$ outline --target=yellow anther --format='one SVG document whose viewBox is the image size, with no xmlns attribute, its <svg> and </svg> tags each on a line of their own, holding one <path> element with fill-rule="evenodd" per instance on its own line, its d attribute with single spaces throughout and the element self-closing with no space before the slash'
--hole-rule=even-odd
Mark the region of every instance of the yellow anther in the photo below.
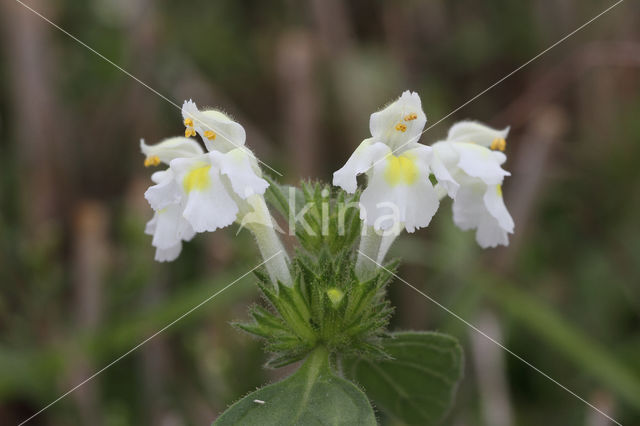
<svg viewBox="0 0 640 426">
<path fill-rule="evenodd" d="M 155 155 L 147 157 L 144 161 L 144 165 L 145 167 L 158 166 L 160 163 L 161 162 L 159 157 L 156 155 Z"/>
<path fill-rule="evenodd" d="M 502 197 L 503 196 L 502 185 L 501 186 L 500 184 L 496 186 L 496 191 L 499 197 Z"/>
<path fill-rule="evenodd" d="M 410 113 L 404 117 L 404 121 L 411 121 L 417 119 L 418 117 L 416 113 Z"/>
<path fill-rule="evenodd" d="M 497 138 L 492 141 L 490 148 L 493 150 L 497 150 L 504 151 L 506 148 L 506 142 L 504 138 Z"/>
<path fill-rule="evenodd" d="M 184 121 L 184 125 L 188 127 L 193 127 L 193 120 L 190 118 L 185 118 Z"/>
<path fill-rule="evenodd" d="M 395 126 L 395 129 L 398 131 L 405 132 L 407 130 L 407 126 L 405 124 L 399 123 Z"/>
<path fill-rule="evenodd" d="M 187 138 L 192 136 L 196 136 L 196 132 L 194 128 L 192 127 L 187 127 L 185 130 L 185 137 L 187 137 Z"/>
<path fill-rule="evenodd" d="M 208 139 L 210 140 L 214 140 L 216 137 L 217 136 L 215 132 L 211 130 L 208 130 L 204 132 L 204 136 Z"/>
</svg>

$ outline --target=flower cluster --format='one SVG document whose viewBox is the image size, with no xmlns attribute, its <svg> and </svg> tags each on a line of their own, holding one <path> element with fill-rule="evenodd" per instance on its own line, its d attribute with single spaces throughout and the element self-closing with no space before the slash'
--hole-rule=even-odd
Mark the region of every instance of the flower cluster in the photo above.
<svg viewBox="0 0 640 426">
<path fill-rule="evenodd" d="M 476 229 L 476 241 L 484 248 L 508 244 L 507 234 L 513 232 L 514 223 L 503 202 L 501 187 L 504 177 L 510 174 L 500 166 L 507 160 L 504 154 L 508 129 L 496 130 L 476 122 L 464 121 L 452 126 L 446 139 L 429 146 L 417 143 L 427 122 L 418 93 L 406 91 L 401 97 L 380 111 L 372 114 L 370 118 L 371 137 L 361 143 L 343 167 L 334 173 L 333 184 L 352 194 L 356 189 L 356 179 L 359 174 L 366 174 L 368 183 L 360 198 L 360 218 L 375 231 L 395 235 L 404 227 L 408 233 L 427 226 L 438 209 L 441 198 L 447 195 L 453 199 L 453 216 L 455 224 L 463 230 Z"/>
<path fill-rule="evenodd" d="M 245 133 L 243 127 L 218 111 L 199 111 L 192 101 L 184 102 L 182 110 L 185 127 L 185 137 L 174 137 L 152 146 L 147 145 L 141 140 L 141 150 L 146 156 L 145 165 L 168 164 L 168 169 L 154 173 L 151 178 L 155 184 L 146 191 L 145 196 L 155 213 L 154 217 L 147 225 L 147 232 L 153 236 L 152 244 L 156 247 L 156 261 L 172 261 L 179 255 L 183 241 L 189 241 L 197 232 L 214 231 L 232 224 L 236 219 L 241 206 L 254 194 L 263 194 L 268 184 L 263 178 L 254 156 L 244 147 Z M 188 138 L 197 134 L 205 141 L 206 153 L 195 140 Z"/>
<path fill-rule="evenodd" d="M 476 239 L 482 248 L 508 244 L 508 234 L 513 232 L 514 223 L 504 204 L 501 187 L 504 177 L 510 174 L 501 167 L 506 160 L 504 153 L 508 129 L 496 130 L 479 123 L 468 121 L 459 122 L 450 129 L 446 139 L 428 146 L 418 143 L 427 120 L 417 93 L 406 91 L 398 99 L 370 117 L 370 137 L 359 145 L 343 167 L 333 174 L 333 183 L 348 193 L 355 193 L 357 189 L 357 175 L 367 175 L 367 184 L 359 199 L 360 218 L 366 227 L 382 237 L 367 238 L 363 233 L 361 248 L 381 263 L 389 246 L 402 229 L 411 232 L 427 226 L 438 209 L 440 200 L 447 195 L 453 199 L 453 221 L 463 230 L 476 229 Z M 267 268 L 272 279 L 282 281 L 285 285 L 291 282 L 288 259 L 275 232 L 274 224 L 263 196 L 269 185 L 263 177 L 256 157 L 244 146 L 246 137 L 244 128 L 222 112 L 215 110 L 199 110 L 193 101 L 185 101 L 182 110 L 185 136 L 169 138 L 155 145 L 147 145 L 141 140 L 141 150 L 146 155 L 145 166 L 168 165 L 166 169 L 154 173 L 151 178 L 154 183 L 144 194 L 155 213 L 145 230 L 153 236 L 152 244 L 156 249 L 156 261 L 171 261 L 178 257 L 184 241 L 189 241 L 198 233 L 224 228 L 235 222 L 245 226 L 254 233 L 264 258 L 280 257 Z M 193 138 L 199 134 L 206 150 Z"/>
<path fill-rule="evenodd" d="M 154 211 L 154 217 L 147 223 L 146 232 L 153 236 L 152 244 L 156 249 L 156 261 L 171 261 L 177 258 L 181 251 L 183 241 L 189 241 L 195 234 L 227 227 L 236 221 L 240 222 L 248 215 L 259 215 L 248 226 L 256 235 L 261 248 L 268 248 L 270 252 L 262 252 L 265 257 L 276 255 L 278 251 L 282 251 L 281 259 L 270 263 L 281 263 L 279 271 L 272 270 L 273 277 L 286 282 L 288 278 L 285 256 L 275 235 L 263 196 L 268 184 L 262 177 L 257 159 L 245 146 L 246 133 L 243 127 L 218 110 L 199 110 L 194 102 L 186 101 L 182 108 L 185 137 L 173 137 L 151 146 L 141 141 L 141 151 L 146 155 L 145 166 L 169 165 L 167 169 L 153 173 L 152 179 L 155 184 L 146 191 L 145 197 Z M 197 141 L 190 139 L 198 134 L 206 146 L 206 152 Z"/>
</svg>

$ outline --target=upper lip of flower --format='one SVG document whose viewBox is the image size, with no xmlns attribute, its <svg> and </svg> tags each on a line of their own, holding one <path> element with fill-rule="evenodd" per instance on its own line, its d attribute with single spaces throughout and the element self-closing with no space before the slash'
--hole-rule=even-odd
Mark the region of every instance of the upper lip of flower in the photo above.
<svg viewBox="0 0 640 426">
<path fill-rule="evenodd" d="M 385 144 L 391 148 L 394 153 L 398 152 L 401 153 L 412 147 L 405 147 L 417 142 L 427 121 L 426 116 L 422 110 L 420 98 L 416 92 L 405 91 L 398 99 L 381 110 L 370 115 L 370 131 L 374 139 Z"/>
<path fill-rule="evenodd" d="M 216 110 L 199 110 L 193 100 L 183 102 L 182 112 L 185 128 L 185 136 L 195 136 L 196 133 L 199 134 L 208 150 L 226 152 L 236 148 L 240 148 L 244 146 L 246 138 L 246 133 L 243 127 L 223 113 Z"/>
</svg>

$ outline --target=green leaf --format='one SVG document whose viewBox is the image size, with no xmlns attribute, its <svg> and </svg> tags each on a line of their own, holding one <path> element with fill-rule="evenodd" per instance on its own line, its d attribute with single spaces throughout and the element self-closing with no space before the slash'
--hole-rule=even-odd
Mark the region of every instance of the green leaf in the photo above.
<svg viewBox="0 0 640 426">
<path fill-rule="evenodd" d="M 217 426 L 234 425 L 258 425 L 262 426 L 277 425 L 376 425 L 374 412 L 365 395 L 352 383 L 335 375 L 330 368 L 326 349 L 319 347 L 312 352 L 299 370 L 288 378 L 275 384 L 269 385 L 249 394 L 231 406 L 213 424 Z"/>
<path fill-rule="evenodd" d="M 345 359 L 343 363 L 345 375 L 360 384 L 377 407 L 406 424 L 430 425 L 439 424 L 447 413 L 452 403 L 457 386 L 462 374 L 462 351 L 456 340 L 451 336 L 430 332 L 401 332 L 392 334 L 393 338 L 383 340 L 382 347 L 393 359 L 372 359 L 363 357 Z"/>
</svg>

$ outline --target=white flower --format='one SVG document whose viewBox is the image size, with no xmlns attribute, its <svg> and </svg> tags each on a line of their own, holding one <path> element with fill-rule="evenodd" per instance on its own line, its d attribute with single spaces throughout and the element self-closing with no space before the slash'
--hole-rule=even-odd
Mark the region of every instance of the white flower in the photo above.
<svg viewBox="0 0 640 426">
<path fill-rule="evenodd" d="M 432 151 L 430 147 L 417 143 L 426 122 L 426 117 L 421 107 L 421 102 L 417 93 L 405 91 L 401 97 L 382 110 L 371 115 L 370 120 L 370 129 L 372 137 L 362 142 L 342 168 L 333 174 L 333 184 L 341 187 L 349 193 L 355 192 L 357 185 L 356 176 L 365 172 L 368 177 L 368 184 L 360 198 L 360 216 L 368 226 L 372 226 L 377 230 L 388 230 L 400 224 L 409 232 L 428 225 L 439 204 L 438 196 L 429 178 L 431 171 Z"/>
<path fill-rule="evenodd" d="M 145 196 L 155 213 L 153 218 L 147 225 L 146 232 L 153 235 L 152 245 L 156 248 L 156 261 L 174 260 L 180 253 L 182 241 L 189 241 L 196 232 L 213 231 L 227 226 L 236 221 L 241 206 L 246 210 L 247 198 L 257 194 L 263 194 L 268 186 L 267 182 L 263 179 L 255 157 L 243 146 L 245 135 L 243 127 L 217 111 L 198 111 L 193 102 L 186 102 L 183 110 L 193 121 L 192 129 L 202 135 L 209 152 L 205 152 L 195 140 L 181 137 L 171 138 L 155 145 L 147 145 L 141 140 L 141 150 L 146 155 L 145 166 L 169 164 L 168 170 L 154 173 L 152 180 L 156 183 L 145 192 Z M 228 140 L 217 142 L 222 133 L 233 139 L 233 145 Z M 207 138 L 208 132 L 218 136 Z"/>
<path fill-rule="evenodd" d="M 269 184 L 257 174 L 255 160 L 248 154 L 244 148 L 237 148 L 225 153 L 214 151 L 189 158 L 178 158 L 171 161 L 170 168 L 175 174 L 180 192 L 185 201 L 185 207 L 182 215 L 193 227 L 196 232 L 214 231 L 232 224 L 236 220 L 239 209 L 238 205 L 251 195 L 264 193 Z"/>
<path fill-rule="evenodd" d="M 506 146 L 505 139 L 510 129 L 497 130 L 476 122 L 464 121 L 452 126 L 445 141 L 438 142 L 432 145 L 434 155 L 432 163 L 432 168 L 439 184 L 438 188 L 453 198 L 453 215 L 454 223 L 463 230 L 476 229 L 476 239 L 479 245 L 484 248 L 500 245 L 508 245 L 508 234 L 513 233 L 514 223 L 503 201 L 501 187 L 504 177 L 511 175 L 500 166 L 506 161 L 506 157 L 502 152 Z"/>
</svg>

